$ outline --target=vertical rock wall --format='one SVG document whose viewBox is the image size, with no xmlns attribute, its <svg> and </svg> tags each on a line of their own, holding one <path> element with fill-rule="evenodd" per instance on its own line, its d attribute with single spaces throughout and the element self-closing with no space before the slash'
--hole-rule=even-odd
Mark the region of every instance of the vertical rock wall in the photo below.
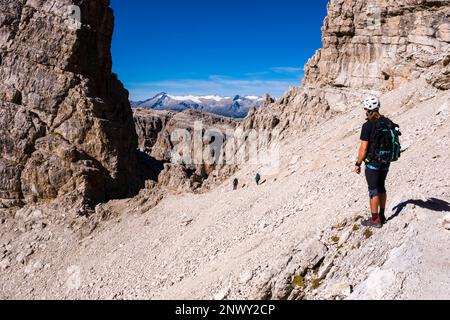
<svg viewBox="0 0 450 320">
<path fill-rule="evenodd" d="M 112 62 L 110 48 L 114 24 L 114 17 L 107 0 L 0 0 L 0 204 L 7 206 L 53 199 L 61 197 L 85 204 L 93 204 L 112 198 L 127 196 L 135 168 L 135 151 L 137 147 L 137 139 L 127 92 L 111 70 Z"/>
</svg>

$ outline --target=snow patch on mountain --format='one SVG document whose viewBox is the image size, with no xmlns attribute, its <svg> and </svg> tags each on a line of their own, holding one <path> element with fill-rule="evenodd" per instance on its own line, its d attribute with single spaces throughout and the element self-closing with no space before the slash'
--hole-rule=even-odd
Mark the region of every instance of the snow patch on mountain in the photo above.
<svg viewBox="0 0 450 320">
<path fill-rule="evenodd" d="M 138 102 L 130 101 L 132 108 L 138 108 L 181 112 L 188 109 L 192 109 L 227 117 L 234 118 L 245 118 L 252 107 L 259 108 L 263 102 L 263 98 L 256 96 L 244 96 L 236 95 L 235 97 L 212 95 L 197 96 L 193 95 L 180 96 L 172 95 L 162 92 L 147 100 Z"/>
</svg>

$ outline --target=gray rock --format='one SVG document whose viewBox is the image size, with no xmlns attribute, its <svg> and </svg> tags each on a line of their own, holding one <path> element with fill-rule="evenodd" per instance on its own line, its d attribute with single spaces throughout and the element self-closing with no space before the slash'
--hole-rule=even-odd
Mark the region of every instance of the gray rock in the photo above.
<svg viewBox="0 0 450 320">
<path fill-rule="evenodd" d="M 37 261 L 33 262 L 29 262 L 25 268 L 24 271 L 26 274 L 30 274 L 43 269 L 43 267 L 44 267 L 40 261 Z"/>
<path fill-rule="evenodd" d="M 110 47 L 114 18 L 107 1 L 85 1 L 80 6 L 83 22 L 80 30 L 72 29 L 64 15 L 69 5 L 76 5 L 79 1 L 52 0 L 43 2 L 7 1 L 0 2 L 1 21 L 0 32 L 0 199 L 9 205 L 16 205 L 23 201 L 30 203 L 43 200 L 50 200 L 68 195 L 82 203 L 93 203 L 127 195 L 134 175 L 134 153 L 137 146 L 137 141 L 127 92 L 111 71 L 111 60 Z"/>
<path fill-rule="evenodd" d="M 10 259 L 6 257 L 7 258 L 3 258 L 0 262 L 0 270 L 4 270 L 8 269 L 11 265 L 11 263 Z"/>
<path fill-rule="evenodd" d="M 253 272 L 251 271 L 245 271 L 241 273 L 239 277 L 239 282 L 242 284 L 246 284 L 250 282 L 253 277 Z"/>
<path fill-rule="evenodd" d="M 334 263 L 333 259 L 329 258 L 331 259 L 326 259 L 320 268 L 317 274 L 318 278 L 322 280 L 323 279 L 329 274 L 331 270 L 334 265 Z"/>
<path fill-rule="evenodd" d="M 354 231 L 350 228 L 348 228 L 340 237 L 340 239 L 338 243 L 339 246 L 342 246 L 346 244 L 350 238 L 353 232 Z"/>
</svg>

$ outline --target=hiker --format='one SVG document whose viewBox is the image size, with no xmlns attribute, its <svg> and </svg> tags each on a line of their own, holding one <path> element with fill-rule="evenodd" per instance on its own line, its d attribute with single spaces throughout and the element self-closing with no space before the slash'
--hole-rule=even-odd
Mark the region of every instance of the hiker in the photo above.
<svg viewBox="0 0 450 320">
<path fill-rule="evenodd" d="M 259 173 L 257 173 L 255 177 L 256 184 L 259 185 L 261 178 L 261 177 Z"/>
<path fill-rule="evenodd" d="M 238 180 L 236 177 L 233 181 L 233 190 L 237 190 L 238 184 Z"/>
<path fill-rule="evenodd" d="M 381 103 L 377 97 L 371 96 L 366 99 L 363 103 L 366 112 L 367 122 L 363 125 L 361 135 L 361 143 L 357 161 L 355 165 L 355 172 L 361 175 L 361 167 L 364 161 L 366 179 L 368 184 L 370 200 L 371 218 L 362 222 L 362 226 L 369 227 L 380 228 L 387 222 L 385 214 L 387 198 L 385 183 L 390 167 L 391 162 L 397 161 L 400 156 L 400 148 L 399 137 L 401 134 L 399 126 L 380 114 Z"/>
</svg>

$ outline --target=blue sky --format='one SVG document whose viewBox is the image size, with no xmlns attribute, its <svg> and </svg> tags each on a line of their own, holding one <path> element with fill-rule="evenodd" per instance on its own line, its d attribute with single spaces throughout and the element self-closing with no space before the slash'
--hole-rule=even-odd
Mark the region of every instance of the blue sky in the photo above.
<svg viewBox="0 0 450 320">
<path fill-rule="evenodd" d="M 326 12 L 326 0 L 151 0 L 112 0 L 111 5 L 115 11 L 116 23 L 112 48 L 113 58 L 113 68 L 130 92 L 130 99 L 141 100 L 149 98 L 162 91 L 175 95 L 207 95 L 214 94 L 231 96 L 238 95 L 262 95 L 267 92 L 274 96 L 280 96 L 292 85 L 298 85 L 303 75 L 303 67 L 306 62 L 321 45 L 321 28 Z"/>
</svg>

